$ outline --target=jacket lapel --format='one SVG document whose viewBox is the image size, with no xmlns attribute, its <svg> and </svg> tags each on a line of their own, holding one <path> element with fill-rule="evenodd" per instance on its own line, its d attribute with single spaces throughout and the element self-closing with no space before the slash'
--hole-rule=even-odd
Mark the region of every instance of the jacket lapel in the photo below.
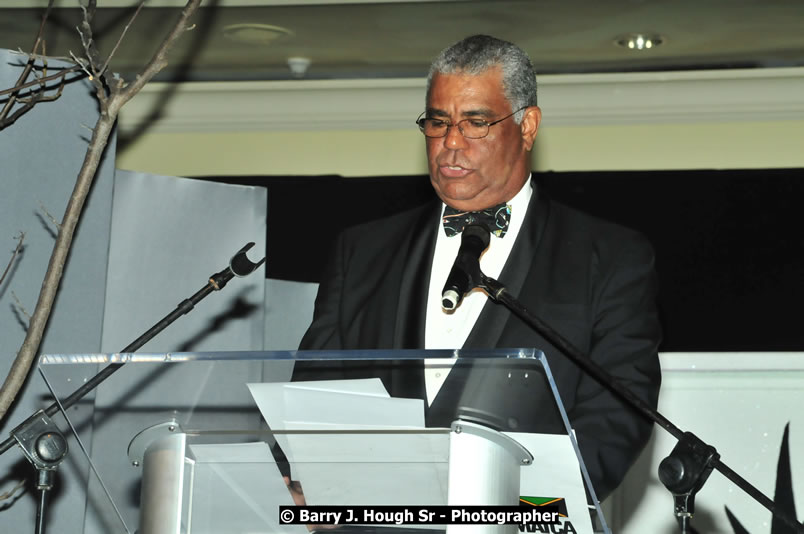
<svg viewBox="0 0 804 534">
<path fill-rule="evenodd" d="M 400 258 L 405 264 L 399 289 L 399 296 L 395 321 L 393 349 L 419 349 L 424 347 L 427 296 L 430 280 L 431 268 L 438 228 L 435 222 L 440 216 L 441 202 L 433 202 L 423 209 L 417 220 L 413 221 L 416 229 L 406 247 L 400 247 L 400 253 L 405 256 Z"/>
</svg>

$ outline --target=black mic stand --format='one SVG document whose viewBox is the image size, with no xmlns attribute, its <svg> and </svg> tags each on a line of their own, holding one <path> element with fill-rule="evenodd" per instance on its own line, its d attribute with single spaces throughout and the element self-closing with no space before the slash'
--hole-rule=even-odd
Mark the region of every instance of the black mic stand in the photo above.
<svg viewBox="0 0 804 534">
<path fill-rule="evenodd" d="M 45 520 L 49 491 L 53 486 L 56 470 L 67 453 L 67 443 L 65 438 L 50 418 L 60 410 L 59 402 L 55 402 L 43 410 L 39 410 L 10 432 L 11 436 L 0 444 L 0 456 L 17 443 L 38 472 L 37 488 L 40 492 L 37 510 L 35 534 L 45 534 Z M 180 303 L 174 311 L 170 313 L 121 351 L 122 354 L 134 352 L 180 317 L 190 312 L 197 303 L 214 291 L 222 289 L 234 276 L 243 277 L 253 272 L 265 262 L 265 257 L 253 264 L 246 256 L 246 252 L 255 245 L 251 241 L 238 251 L 231 259 L 228 267 L 211 276 L 206 286 Z M 61 403 L 61 409 L 66 410 L 77 402 L 124 365 L 124 363 L 111 363 L 79 388 Z"/>
<path fill-rule="evenodd" d="M 674 496 L 674 512 L 683 534 L 689 532 L 689 522 L 694 510 L 694 496 L 702 487 L 712 470 L 716 469 L 775 516 L 799 533 L 804 533 L 804 526 L 777 509 L 774 502 L 721 461 L 715 448 L 707 444 L 691 433 L 682 431 L 664 416 L 643 401 L 563 337 L 544 321 L 529 312 L 500 282 L 483 274 L 477 266 L 480 282 L 476 286 L 486 291 L 491 299 L 502 304 L 557 348 L 582 370 L 645 416 L 663 428 L 679 441 L 669 456 L 662 461 L 659 468 L 659 478 Z"/>
</svg>

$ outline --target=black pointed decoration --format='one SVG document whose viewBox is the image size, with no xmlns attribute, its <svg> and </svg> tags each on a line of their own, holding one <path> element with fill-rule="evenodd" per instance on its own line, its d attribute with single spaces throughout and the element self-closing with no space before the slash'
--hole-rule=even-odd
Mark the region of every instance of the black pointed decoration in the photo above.
<svg viewBox="0 0 804 534">
<path fill-rule="evenodd" d="M 789 421 L 785 426 L 777 466 L 777 471 L 774 501 L 778 511 L 792 518 L 796 518 L 795 502 L 793 493 L 792 476 L 789 449 Z M 770 534 L 796 534 L 794 528 L 783 521 L 774 516 L 772 520 Z M 726 506 L 725 508 L 726 514 L 735 534 L 750 534 Z"/>
<path fill-rule="evenodd" d="M 733 529 L 735 534 L 750 534 L 742 525 L 739 521 L 731 512 L 727 506 L 725 506 L 725 511 L 728 519 Z"/>
<path fill-rule="evenodd" d="M 793 491 L 791 465 L 789 451 L 789 421 L 785 427 L 777 467 L 777 474 L 775 490 L 774 501 L 779 510 L 790 518 L 797 518 Z M 774 516 L 771 525 L 771 534 L 795 534 L 793 527 L 788 525 L 781 520 Z"/>
</svg>

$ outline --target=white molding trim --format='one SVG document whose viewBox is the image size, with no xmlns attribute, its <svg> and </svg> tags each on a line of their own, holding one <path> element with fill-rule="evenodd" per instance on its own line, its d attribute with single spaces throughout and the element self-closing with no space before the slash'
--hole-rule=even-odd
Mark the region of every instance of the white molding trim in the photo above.
<svg viewBox="0 0 804 534">
<path fill-rule="evenodd" d="M 804 353 L 799 352 L 666 352 L 659 354 L 662 372 L 699 373 L 711 372 L 724 373 L 756 372 L 760 371 L 777 372 L 804 372 Z"/>
<path fill-rule="evenodd" d="M 149 132 L 198 132 L 411 129 L 424 106 L 425 79 L 363 79 L 359 80 L 325 80 L 229 82 L 150 83 L 121 111 L 120 126 L 123 135 L 147 124 Z M 540 77 L 540 104 L 546 125 L 554 126 L 790 120 L 804 120 L 804 67 L 790 68 L 567 75 L 545 75 Z M 171 94 L 156 120 L 148 119 L 166 94 Z"/>
</svg>

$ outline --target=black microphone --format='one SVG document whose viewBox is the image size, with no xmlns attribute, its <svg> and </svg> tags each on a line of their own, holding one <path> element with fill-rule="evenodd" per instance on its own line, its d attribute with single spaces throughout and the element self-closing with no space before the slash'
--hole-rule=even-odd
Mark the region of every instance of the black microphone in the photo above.
<svg viewBox="0 0 804 534">
<path fill-rule="evenodd" d="M 473 289 L 479 284 L 481 277 L 479 262 L 480 256 L 490 243 L 490 231 L 483 225 L 473 224 L 466 227 L 462 233 L 460 249 L 442 292 L 442 307 L 446 310 L 453 310 L 461 303 L 465 293 Z"/>
</svg>

